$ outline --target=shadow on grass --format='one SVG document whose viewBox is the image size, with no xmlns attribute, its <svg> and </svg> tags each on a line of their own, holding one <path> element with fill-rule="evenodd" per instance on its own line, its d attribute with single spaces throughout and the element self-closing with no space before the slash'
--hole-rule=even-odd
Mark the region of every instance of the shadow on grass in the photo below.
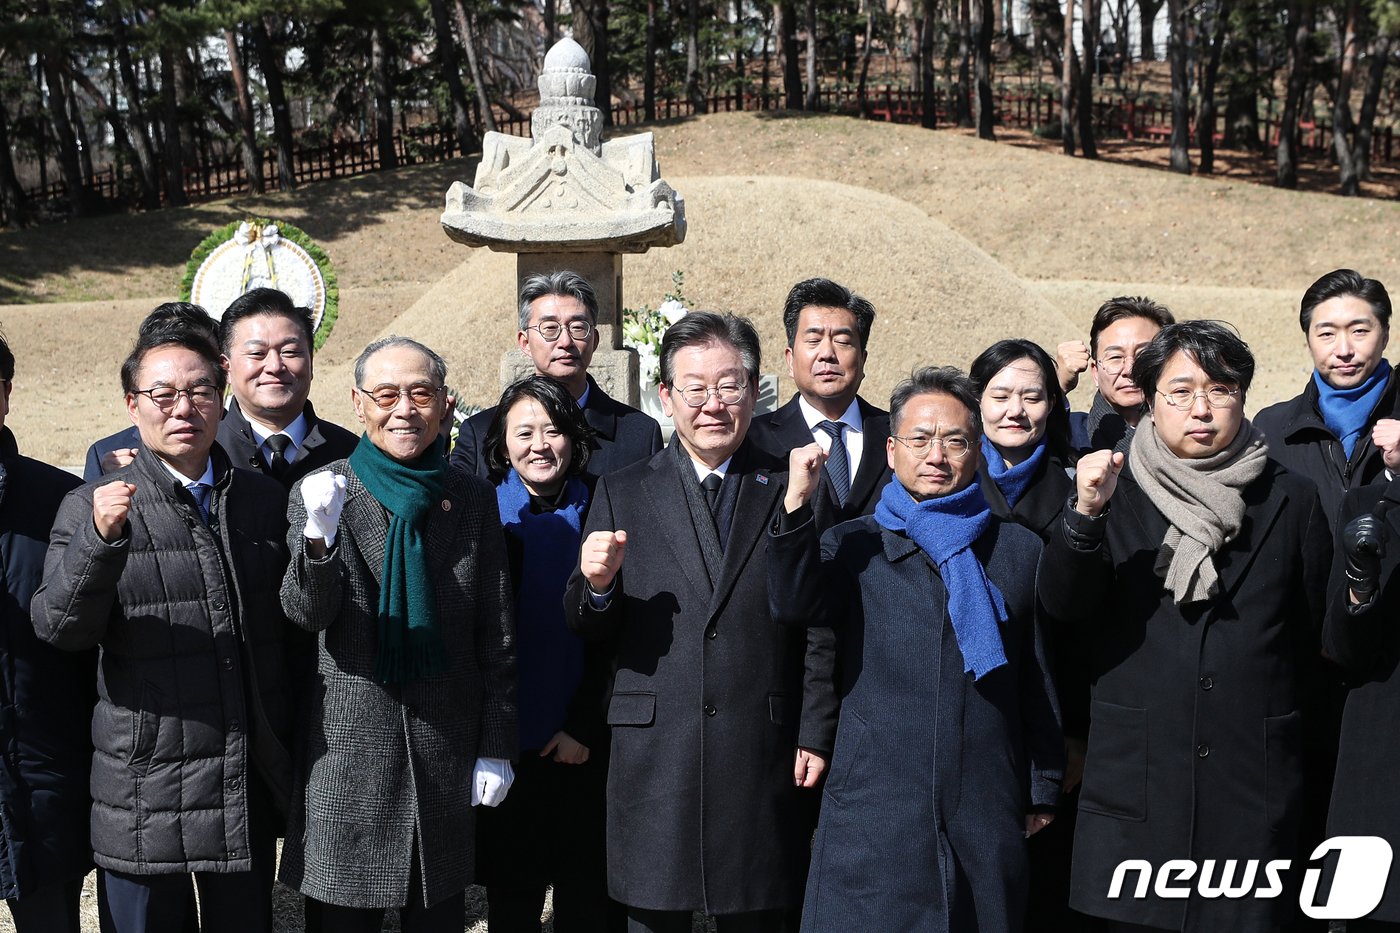
<svg viewBox="0 0 1400 933">
<path fill-rule="evenodd" d="M 148 275 L 183 266 L 193 248 L 215 228 L 249 215 L 270 216 L 298 226 L 323 245 L 378 225 L 380 215 L 400 210 L 441 207 L 442 195 L 450 181 L 474 177 L 475 160 L 459 159 L 411 166 L 344 179 L 330 179 L 305 184 L 294 191 L 258 196 L 242 195 L 187 207 L 97 216 L 0 233 L 0 304 L 55 300 L 86 300 L 93 296 L 81 294 L 44 294 L 43 282 L 86 272 L 133 276 Z"/>
</svg>

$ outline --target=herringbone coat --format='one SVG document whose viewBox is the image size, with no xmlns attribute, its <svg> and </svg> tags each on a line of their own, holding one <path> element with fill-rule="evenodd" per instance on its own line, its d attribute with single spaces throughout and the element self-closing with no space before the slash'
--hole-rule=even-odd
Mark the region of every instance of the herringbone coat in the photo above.
<svg viewBox="0 0 1400 933">
<path fill-rule="evenodd" d="M 281 589 L 284 608 L 293 623 L 319 633 L 317 669 L 299 734 L 296 788 L 281 868 L 282 881 L 321 901 L 347 907 L 388 909 L 414 901 L 429 906 L 463 890 L 474 878 L 474 817 L 470 800 L 473 764 L 478 757 L 515 758 L 517 739 L 515 647 L 509 573 L 494 491 L 485 482 L 450 467 L 441 504 L 431 512 L 424 538 L 436 591 L 445 654 L 443 671 L 403 685 L 383 685 L 372 678 L 377 651 L 377 609 L 389 515 L 357 478 L 346 459 L 326 468 L 347 477 L 346 499 L 334 547 L 322 561 L 307 557 L 303 532 L 306 514 L 298 483 L 291 494 L 288 512 L 291 561 Z M 423 890 L 408 890 L 415 838 L 422 861 Z"/>
</svg>

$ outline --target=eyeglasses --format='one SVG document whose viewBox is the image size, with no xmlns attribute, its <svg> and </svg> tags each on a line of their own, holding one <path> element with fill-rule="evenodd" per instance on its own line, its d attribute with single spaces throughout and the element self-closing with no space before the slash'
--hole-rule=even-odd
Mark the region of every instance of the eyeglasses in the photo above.
<svg viewBox="0 0 1400 933">
<path fill-rule="evenodd" d="M 1112 353 L 1104 357 L 1098 358 L 1095 361 L 1100 369 L 1107 375 L 1114 376 L 1120 375 L 1130 360 L 1135 359 L 1135 355 L 1131 355 L 1120 353 Z"/>
<path fill-rule="evenodd" d="M 134 390 L 134 394 L 147 396 L 162 412 L 170 412 L 175 406 L 182 395 L 188 398 L 193 406 L 200 408 L 208 408 L 216 406 L 221 401 L 222 393 L 215 385 L 197 385 L 186 389 L 178 389 L 168 386 L 159 386 L 147 389 Z"/>
<path fill-rule="evenodd" d="M 971 448 L 971 443 L 967 438 L 960 436 L 938 437 L 922 434 L 909 436 L 890 435 L 896 440 L 902 443 L 916 455 L 921 457 L 926 455 L 932 446 L 936 444 L 941 446 L 946 457 L 952 460 L 960 460 L 966 456 Z"/>
<path fill-rule="evenodd" d="M 1204 396 L 1210 408 L 1225 408 L 1234 403 L 1238 396 L 1240 389 L 1227 387 L 1223 385 L 1214 385 L 1202 390 L 1192 390 L 1185 387 L 1178 387 L 1167 393 L 1158 392 L 1172 407 L 1182 411 L 1191 410 L 1198 396 Z"/>
<path fill-rule="evenodd" d="M 404 390 L 397 386 L 383 385 L 370 389 L 361 387 L 359 391 L 368 397 L 382 410 L 391 410 L 397 407 L 402 397 L 406 394 L 410 401 L 416 408 L 423 409 L 431 407 L 446 387 L 421 384 L 415 384 Z"/>
<path fill-rule="evenodd" d="M 570 337 L 576 340 L 584 340 L 588 338 L 594 329 L 594 325 L 588 321 L 580 320 L 569 321 L 566 327 L 558 321 L 547 321 L 537 325 L 530 326 L 525 329 L 535 329 L 546 342 L 553 342 L 558 340 L 566 328 Z"/>
<path fill-rule="evenodd" d="M 726 382 L 712 387 L 695 384 L 678 389 L 672 385 L 670 390 L 673 395 L 679 395 L 686 405 L 693 408 L 702 408 L 712 394 L 723 405 L 734 405 L 742 401 L 748 388 L 746 384 Z"/>
</svg>

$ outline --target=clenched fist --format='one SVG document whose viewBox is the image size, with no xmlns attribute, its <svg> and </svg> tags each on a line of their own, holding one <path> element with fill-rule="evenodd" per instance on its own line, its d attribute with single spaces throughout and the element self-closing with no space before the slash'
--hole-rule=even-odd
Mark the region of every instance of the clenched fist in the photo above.
<svg viewBox="0 0 1400 933">
<path fill-rule="evenodd" d="M 306 477 L 299 488 L 307 513 L 304 535 L 308 540 L 324 540 L 326 548 L 333 546 L 337 532 L 339 519 L 345 501 L 346 477 L 326 470 Z"/>
<path fill-rule="evenodd" d="M 100 462 L 100 467 L 103 474 L 109 474 L 128 465 L 133 462 L 138 453 L 138 448 L 116 448 L 103 455 Z"/>
<path fill-rule="evenodd" d="M 1093 518 L 1102 512 L 1115 491 L 1118 478 L 1124 464 L 1124 454 L 1107 450 L 1093 451 L 1079 459 L 1077 469 L 1075 510 Z"/>
<path fill-rule="evenodd" d="M 118 540 L 121 536 L 130 511 L 132 499 L 137 487 L 124 481 L 118 480 L 98 487 L 94 490 L 93 501 L 93 518 L 96 529 L 104 541 L 110 544 Z"/>
<path fill-rule="evenodd" d="M 1090 351 L 1087 345 L 1078 339 L 1060 343 L 1056 349 L 1056 371 L 1058 380 L 1065 393 L 1072 391 L 1077 385 L 1080 374 L 1087 370 L 1090 362 Z"/>
<path fill-rule="evenodd" d="M 1379 419 L 1373 429 L 1371 437 L 1374 445 L 1381 450 L 1385 467 L 1395 473 L 1400 471 L 1400 420 L 1392 419 Z"/>
<path fill-rule="evenodd" d="M 789 456 L 789 470 L 788 487 L 783 506 L 788 513 L 794 512 L 804 504 L 808 502 L 818 487 L 822 468 L 828 456 L 816 441 L 803 447 L 793 449 Z"/>
<path fill-rule="evenodd" d="M 625 552 L 627 533 L 621 529 L 615 532 L 597 531 L 590 534 L 582 545 L 580 557 L 580 569 L 594 593 L 605 594 L 611 586 L 622 565 Z"/>
</svg>

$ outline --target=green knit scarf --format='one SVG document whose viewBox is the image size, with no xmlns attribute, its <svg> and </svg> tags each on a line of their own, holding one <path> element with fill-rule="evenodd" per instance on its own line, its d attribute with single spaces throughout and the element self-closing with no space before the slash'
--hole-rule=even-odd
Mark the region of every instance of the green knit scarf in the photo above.
<svg viewBox="0 0 1400 933">
<path fill-rule="evenodd" d="M 424 536 L 431 510 L 441 499 L 447 468 L 441 439 L 413 462 L 399 462 L 387 456 L 363 434 L 348 462 L 367 491 L 390 512 L 378 607 L 378 647 L 374 675 L 378 682 L 387 684 L 402 683 L 423 678 L 442 668 L 443 651 L 436 596 L 429 569 Z"/>
</svg>

